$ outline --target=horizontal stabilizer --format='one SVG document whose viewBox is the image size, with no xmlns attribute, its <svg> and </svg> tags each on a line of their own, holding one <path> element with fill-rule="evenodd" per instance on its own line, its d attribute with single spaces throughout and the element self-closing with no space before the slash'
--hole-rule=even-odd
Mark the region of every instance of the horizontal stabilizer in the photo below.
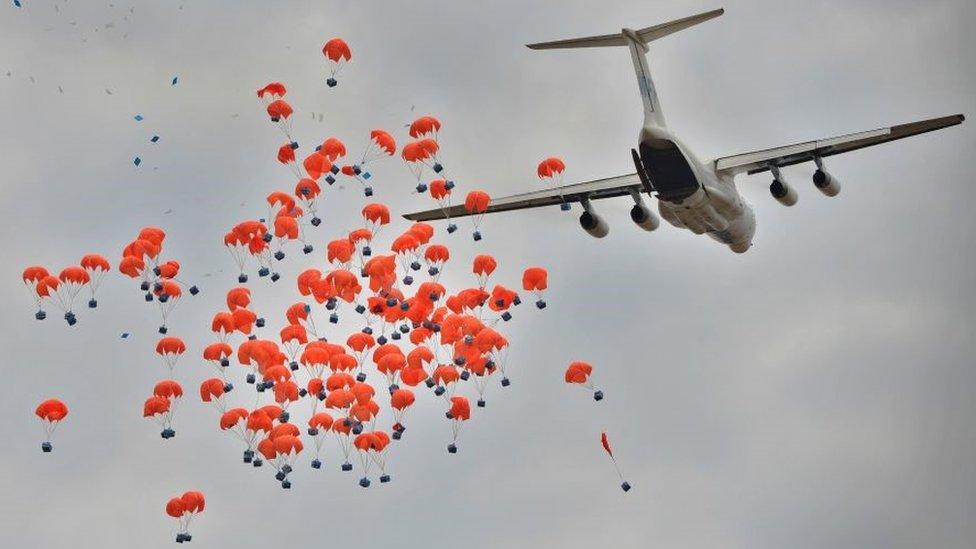
<svg viewBox="0 0 976 549">
<path fill-rule="evenodd" d="M 718 9 L 637 30 L 636 34 L 643 44 L 647 43 L 719 16 L 724 13 L 724 9 Z M 610 34 L 585 37 L 532 44 L 526 45 L 531 49 L 551 49 L 597 47 L 627 46 L 628 42 L 623 33 Z"/>
<path fill-rule="evenodd" d="M 528 48 L 537 50 L 548 49 L 575 48 L 596 47 L 623 46 L 627 46 L 627 42 L 624 36 L 620 33 L 601 35 L 571 39 L 567 39 L 533 44 L 527 44 Z"/>
</svg>

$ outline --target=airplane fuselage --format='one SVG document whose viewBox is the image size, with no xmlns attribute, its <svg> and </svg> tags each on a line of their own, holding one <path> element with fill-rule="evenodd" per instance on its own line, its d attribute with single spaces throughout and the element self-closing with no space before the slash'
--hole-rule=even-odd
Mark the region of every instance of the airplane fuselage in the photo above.
<svg viewBox="0 0 976 549">
<path fill-rule="evenodd" d="M 665 127 L 650 124 L 646 122 L 640 133 L 638 144 L 642 168 L 653 186 L 658 199 L 658 207 L 661 217 L 674 227 L 687 229 L 696 234 L 706 234 L 737 253 L 744 253 L 750 248 L 755 231 L 755 216 L 752 207 L 739 193 L 731 175 L 718 174 L 711 163 L 702 162 L 674 135 Z"/>
<path fill-rule="evenodd" d="M 755 217 L 752 208 L 739 194 L 731 177 L 718 174 L 712 165 L 700 161 L 667 127 L 646 57 L 647 48 L 634 29 L 622 29 L 621 35 L 626 41 L 631 54 L 643 107 L 644 119 L 638 142 L 640 160 L 637 169 L 644 172 L 658 198 L 658 208 L 662 218 L 675 227 L 688 229 L 696 234 L 706 234 L 738 253 L 743 253 L 750 248 L 755 229 Z"/>
</svg>

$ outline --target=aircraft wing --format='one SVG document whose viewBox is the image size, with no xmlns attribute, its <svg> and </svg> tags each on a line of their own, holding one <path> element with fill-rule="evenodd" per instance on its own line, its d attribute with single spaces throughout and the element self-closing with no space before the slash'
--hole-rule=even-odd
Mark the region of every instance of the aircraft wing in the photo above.
<svg viewBox="0 0 976 549">
<path fill-rule="evenodd" d="M 815 157 L 824 157 L 847 152 L 961 124 L 965 118 L 961 113 L 957 115 L 942 117 L 823 139 L 719 158 L 714 161 L 716 171 L 735 174 L 745 172 L 752 174 L 768 171 L 771 165 L 782 167 L 810 161 Z"/>
<path fill-rule="evenodd" d="M 639 176 L 636 173 L 568 185 L 560 187 L 492 199 L 486 213 L 491 213 L 555 205 L 564 202 L 577 202 L 585 198 L 592 200 L 627 195 L 634 191 L 640 192 L 644 191 Z M 435 209 L 403 215 L 406 219 L 414 221 L 425 221 L 466 216 L 470 215 L 462 204 L 442 210 Z"/>
</svg>

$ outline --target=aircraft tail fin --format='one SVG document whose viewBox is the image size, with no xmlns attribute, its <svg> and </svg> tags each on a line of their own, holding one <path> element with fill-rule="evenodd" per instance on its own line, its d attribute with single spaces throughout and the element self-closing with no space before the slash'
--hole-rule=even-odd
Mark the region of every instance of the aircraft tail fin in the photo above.
<svg viewBox="0 0 976 549">
<path fill-rule="evenodd" d="M 633 32 L 642 44 L 646 45 L 647 43 L 719 16 L 725 12 L 723 8 L 710 11 L 653 26 L 640 29 Z M 623 46 L 629 46 L 628 37 L 623 32 L 614 34 L 600 35 L 538 43 L 526 45 L 531 49 L 552 49 L 598 47 Z"/>
<path fill-rule="evenodd" d="M 532 44 L 527 45 L 531 50 L 552 49 L 624 46 L 629 48 L 636 73 L 645 116 L 644 127 L 666 127 L 645 54 L 648 50 L 647 43 L 717 17 L 724 13 L 724 9 L 717 9 L 637 30 L 625 28 L 620 33 L 585 37 Z"/>
</svg>

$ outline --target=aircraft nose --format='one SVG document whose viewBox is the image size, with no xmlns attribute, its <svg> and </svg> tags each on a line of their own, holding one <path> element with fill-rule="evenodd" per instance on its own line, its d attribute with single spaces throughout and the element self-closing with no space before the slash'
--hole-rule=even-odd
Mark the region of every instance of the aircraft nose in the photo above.
<svg viewBox="0 0 976 549">
<path fill-rule="evenodd" d="M 746 242 L 734 243 L 729 245 L 729 247 L 734 253 L 741 254 L 747 252 L 751 248 L 752 244 L 751 242 L 747 241 Z"/>
</svg>

